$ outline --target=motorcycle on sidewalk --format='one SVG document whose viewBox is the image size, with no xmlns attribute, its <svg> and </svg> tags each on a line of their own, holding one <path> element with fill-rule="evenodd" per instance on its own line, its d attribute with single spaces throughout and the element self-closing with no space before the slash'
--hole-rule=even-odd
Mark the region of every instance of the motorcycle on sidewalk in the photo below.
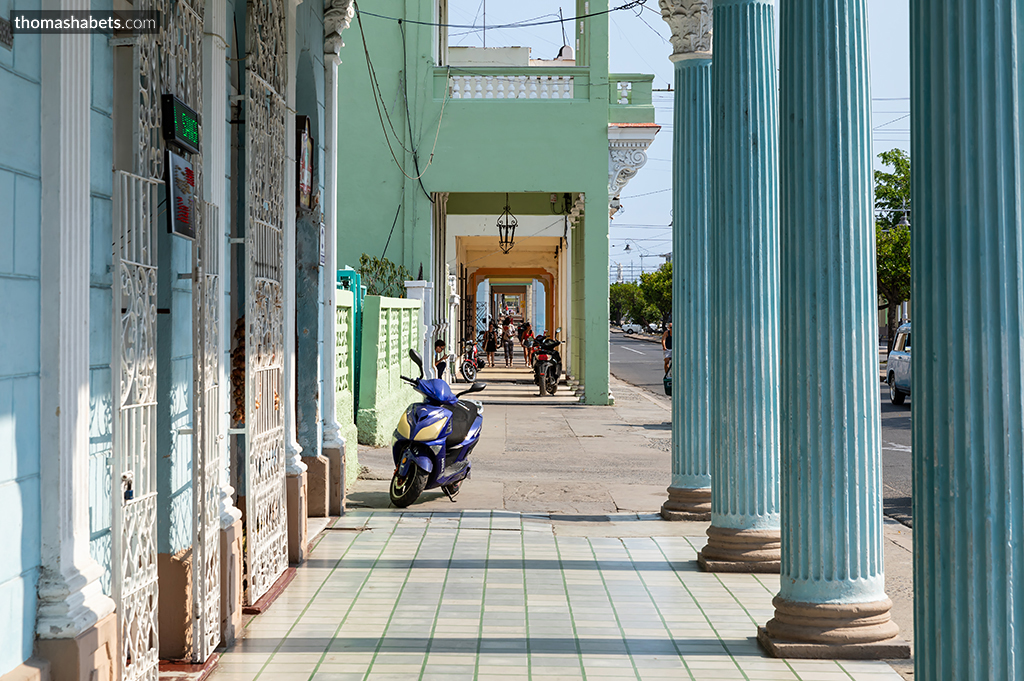
<svg viewBox="0 0 1024 681">
<path fill-rule="evenodd" d="M 459 364 L 460 373 L 465 381 L 471 383 L 476 380 L 478 370 L 485 366 L 485 358 L 479 354 L 479 342 L 475 339 L 464 339 L 462 355 Z"/>
<path fill-rule="evenodd" d="M 555 395 L 562 372 L 562 359 L 557 349 L 561 341 L 551 338 L 540 336 L 535 339 L 535 358 L 534 363 L 535 383 L 539 389 L 539 396 Z"/>
<path fill-rule="evenodd" d="M 422 360 L 418 354 L 410 349 L 409 356 L 420 369 L 420 378 L 400 377 L 424 397 L 423 401 L 410 405 L 400 419 L 393 438 L 393 456 L 396 468 L 389 489 L 390 500 L 396 507 L 404 508 L 415 502 L 423 491 L 439 487 L 453 502 L 464 479 L 469 476 L 471 465 L 468 457 L 478 442 L 482 428 L 483 405 L 479 402 L 459 399 L 463 395 L 483 391 L 487 385 L 478 382 L 456 395 L 442 379 L 424 379 Z"/>
</svg>

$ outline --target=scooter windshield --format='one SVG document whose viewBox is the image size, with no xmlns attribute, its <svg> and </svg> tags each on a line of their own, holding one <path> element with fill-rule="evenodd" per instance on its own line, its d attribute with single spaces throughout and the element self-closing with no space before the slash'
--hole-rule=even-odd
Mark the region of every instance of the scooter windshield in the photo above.
<svg viewBox="0 0 1024 681">
<path fill-rule="evenodd" d="M 419 391 L 429 400 L 438 404 L 456 404 L 458 400 L 446 382 L 441 379 L 421 379 L 419 382 Z"/>
</svg>

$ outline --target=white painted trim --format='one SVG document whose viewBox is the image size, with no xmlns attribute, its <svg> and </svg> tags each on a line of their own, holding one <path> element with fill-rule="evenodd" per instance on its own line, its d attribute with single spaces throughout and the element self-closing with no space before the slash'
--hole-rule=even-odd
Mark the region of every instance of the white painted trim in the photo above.
<svg viewBox="0 0 1024 681">
<path fill-rule="evenodd" d="M 337 92 L 337 79 L 338 65 L 331 57 L 331 52 L 325 59 L 325 159 L 325 180 L 323 201 L 325 232 L 325 261 L 323 283 L 323 298 L 321 371 L 322 383 L 321 391 L 323 422 L 323 448 L 342 449 L 345 445 L 336 413 L 336 335 L 337 207 L 337 141 L 338 137 Z"/>
<path fill-rule="evenodd" d="M 89 554 L 89 444 L 90 210 L 90 102 L 91 82 L 90 35 L 73 35 L 42 35 L 41 40 L 41 127 L 50 133 L 42 136 L 40 148 L 42 184 L 41 203 L 41 271 L 46 274 L 40 278 L 40 495 L 41 555 L 36 632 L 43 639 L 73 638 L 114 611 L 114 602 L 102 593 L 99 579 L 103 571 Z M 42 10 L 88 10 L 89 4 L 83 0 L 44 0 Z"/>
</svg>

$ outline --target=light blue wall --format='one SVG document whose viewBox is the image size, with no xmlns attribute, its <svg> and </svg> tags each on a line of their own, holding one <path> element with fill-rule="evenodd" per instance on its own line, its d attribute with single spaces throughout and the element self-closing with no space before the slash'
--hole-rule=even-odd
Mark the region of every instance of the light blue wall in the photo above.
<svg viewBox="0 0 1024 681">
<path fill-rule="evenodd" d="M 101 581 L 105 592 L 110 594 L 110 561 L 111 539 L 110 475 L 112 404 L 111 368 L 112 330 L 112 170 L 112 53 L 105 35 L 94 35 L 91 46 L 92 68 L 90 126 L 91 133 L 90 174 L 91 247 L 90 258 L 90 335 L 89 504 L 90 553 L 105 571 Z M 93 8 L 107 10 L 111 4 L 93 2 Z"/>
<path fill-rule="evenodd" d="M 36 590 L 40 561 L 39 425 L 40 243 L 40 39 L 34 35 L 17 35 L 13 51 L 0 47 L 0 168 L 0 319 L 5 321 L 0 327 L 0 519 L 0 547 L 0 624 L 0 675 L 10 671 L 32 655 L 36 606 Z M 0 15 L 9 16 L 10 0 L 0 0 Z M 19 2 L 19 9 L 39 9 L 38 1 Z"/>
</svg>

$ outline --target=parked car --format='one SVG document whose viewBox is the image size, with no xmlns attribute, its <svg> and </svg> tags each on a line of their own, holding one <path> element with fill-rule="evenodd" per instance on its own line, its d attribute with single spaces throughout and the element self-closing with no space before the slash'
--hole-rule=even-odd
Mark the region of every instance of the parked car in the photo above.
<svg viewBox="0 0 1024 681">
<path fill-rule="evenodd" d="M 889 353 L 886 368 L 886 375 L 892 404 L 899 405 L 904 403 L 905 399 L 911 392 L 911 323 L 906 323 L 898 328 L 892 351 Z"/>
<path fill-rule="evenodd" d="M 624 322 L 621 327 L 623 332 L 627 334 L 636 333 L 641 333 L 645 330 L 640 324 L 629 322 Z"/>
</svg>

